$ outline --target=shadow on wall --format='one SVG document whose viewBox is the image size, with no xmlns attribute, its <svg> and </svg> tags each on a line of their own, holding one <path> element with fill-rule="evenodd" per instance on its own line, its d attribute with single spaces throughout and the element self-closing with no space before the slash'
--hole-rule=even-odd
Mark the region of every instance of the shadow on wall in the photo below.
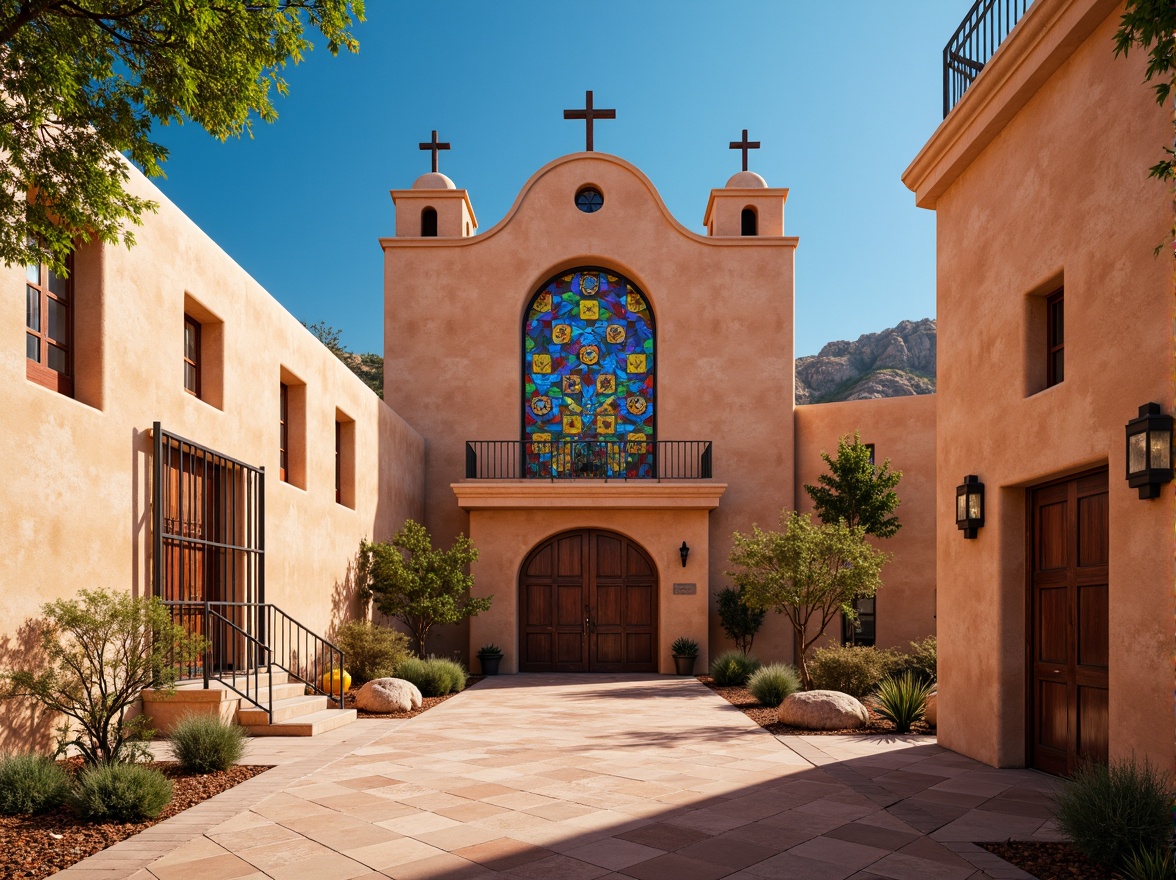
<svg viewBox="0 0 1176 880">
<path fill-rule="evenodd" d="M 340 627 L 349 620 L 364 619 L 368 616 L 368 603 L 361 598 L 357 579 L 359 563 L 359 550 L 349 561 L 342 577 L 336 580 L 332 588 L 330 621 L 326 637 L 334 641 Z"/>
<path fill-rule="evenodd" d="M 51 751 L 56 727 L 60 723 L 56 715 L 30 698 L 0 699 L 0 753 L 33 750 L 40 752 Z M 18 669 L 43 669 L 48 664 L 41 646 L 41 626 L 39 620 L 28 620 L 12 635 L 0 635 L 0 672 Z"/>
</svg>

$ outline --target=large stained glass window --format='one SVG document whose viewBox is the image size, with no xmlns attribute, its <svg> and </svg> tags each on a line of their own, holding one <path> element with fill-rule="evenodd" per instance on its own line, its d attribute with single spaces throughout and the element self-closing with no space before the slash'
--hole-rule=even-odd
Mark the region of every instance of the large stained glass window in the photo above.
<svg viewBox="0 0 1176 880">
<path fill-rule="evenodd" d="M 528 310 L 524 330 L 524 455 L 529 476 L 653 477 L 654 446 L 654 327 L 649 305 L 639 290 L 623 276 L 595 267 L 565 272 L 547 284 L 533 299 Z"/>
</svg>

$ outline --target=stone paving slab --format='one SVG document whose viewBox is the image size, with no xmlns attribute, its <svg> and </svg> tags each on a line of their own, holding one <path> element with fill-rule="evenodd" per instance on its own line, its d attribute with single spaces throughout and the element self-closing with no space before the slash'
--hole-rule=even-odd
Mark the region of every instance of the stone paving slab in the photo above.
<svg viewBox="0 0 1176 880">
<path fill-rule="evenodd" d="M 694 679 L 633 675 L 521 675 L 492 678 L 408 721 L 365 720 L 309 741 L 254 740 L 249 762 L 276 764 L 274 769 L 59 874 L 65 880 L 216 880 L 220 878 L 461 880 L 483 878 L 636 878 L 686 880 L 781 877 L 818 880 L 1023 878 L 1030 876 L 974 845 L 976 840 L 1059 839 L 1047 809 L 1053 780 L 1034 771 L 995 770 L 936 746 L 932 737 L 773 736 Z"/>
</svg>

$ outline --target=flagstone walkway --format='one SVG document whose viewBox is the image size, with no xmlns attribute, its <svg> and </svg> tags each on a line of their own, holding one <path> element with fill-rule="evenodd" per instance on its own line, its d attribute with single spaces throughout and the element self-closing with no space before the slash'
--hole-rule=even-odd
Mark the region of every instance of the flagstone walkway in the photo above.
<svg viewBox="0 0 1176 880">
<path fill-rule="evenodd" d="M 790 878 L 794 880 L 1024 878 L 1030 876 L 974 845 L 974 840 L 1058 839 L 1049 817 L 1050 778 L 1028 770 L 995 770 L 938 747 L 930 737 L 774 737 L 694 679 L 628 675 L 527 675 L 492 678 L 409 721 L 365 720 L 313 740 L 255 740 L 248 760 L 278 767 L 57 875 L 65 880 L 215 880 L 272 878 L 446 880 L 486 878 L 621 878 L 687 880 Z"/>
</svg>

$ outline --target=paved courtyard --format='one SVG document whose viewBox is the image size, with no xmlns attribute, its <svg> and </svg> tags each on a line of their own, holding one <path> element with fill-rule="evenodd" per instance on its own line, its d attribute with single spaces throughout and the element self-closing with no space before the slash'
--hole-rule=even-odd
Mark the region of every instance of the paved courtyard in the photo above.
<svg viewBox="0 0 1176 880">
<path fill-rule="evenodd" d="M 686 880 L 781 878 L 812 880 L 1023 878 L 1030 877 L 973 844 L 978 840 L 1058 839 L 1049 817 L 1050 778 L 1032 771 L 993 769 L 940 748 L 929 738 L 773 737 L 694 679 L 627 675 L 529 675 L 491 678 L 410 721 L 366 720 L 311 740 L 254 740 L 247 762 L 276 764 L 276 768 L 79 864 L 58 877 L 151 880 L 217 880 L 221 878 L 462 880 L 480 878 L 624 878 Z"/>
</svg>

